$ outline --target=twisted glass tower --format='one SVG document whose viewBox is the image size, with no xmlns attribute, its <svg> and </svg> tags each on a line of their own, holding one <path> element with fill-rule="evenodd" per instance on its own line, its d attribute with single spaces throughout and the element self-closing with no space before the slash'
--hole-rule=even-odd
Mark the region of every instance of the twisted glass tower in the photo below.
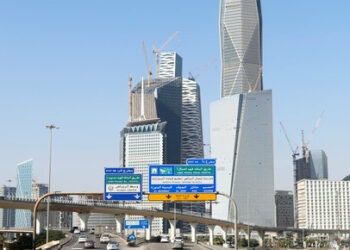
<svg viewBox="0 0 350 250">
<path fill-rule="evenodd" d="M 220 30 L 221 56 L 222 71 L 221 74 L 221 97 L 230 96 L 249 92 L 249 90 L 263 90 L 262 78 L 260 77 L 262 69 L 262 22 L 260 0 L 222 0 L 220 8 L 220 17 L 219 24 Z"/>
</svg>

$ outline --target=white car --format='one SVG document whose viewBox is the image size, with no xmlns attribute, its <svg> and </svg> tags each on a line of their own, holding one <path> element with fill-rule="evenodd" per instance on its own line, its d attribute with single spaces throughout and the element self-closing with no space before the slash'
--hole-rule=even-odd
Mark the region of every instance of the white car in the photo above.
<svg viewBox="0 0 350 250">
<path fill-rule="evenodd" d="M 184 244 L 184 241 L 182 236 L 176 236 L 174 242 L 182 242 L 180 243 Z"/>
<path fill-rule="evenodd" d="M 118 242 L 109 242 L 106 249 L 109 250 L 119 250 L 119 246 Z"/>
<path fill-rule="evenodd" d="M 78 243 L 85 243 L 87 241 L 88 237 L 85 235 L 81 235 L 78 240 Z"/>
<path fill-rule="evenodd" d="M 100 243 L 109 243 L 110 239 L 108 234 L 102 234 L 100 238 Z"/>
<path fill-rule="evenodd" d="M 79 229 L 75 229 L 74 232 L 74 234 L 80 234 L 80 230 Z"/>
<path fill-rule="evenodd" d="M 163 243 L 169 243 L 169 236 L 161 236 L 160 242 Z"/>
</svg>

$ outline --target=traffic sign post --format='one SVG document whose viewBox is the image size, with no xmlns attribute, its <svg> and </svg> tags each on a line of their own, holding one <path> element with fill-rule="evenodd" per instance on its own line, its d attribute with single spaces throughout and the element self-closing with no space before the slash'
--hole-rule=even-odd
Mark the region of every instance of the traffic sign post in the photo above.
<svg viewBox="0 0 350 250">
<path fill-rule="evenodd" d="M 205 194 L 216 194 L 216 180 L 215 165 L 151 165 L 149 169 L 149 200 L 186 200 L 190 201 L 194 200 L 211 200 L 215 198 L 213 195 L 209 196 L 205 196 Z M 170 198 L 165 195 L 167 194 L 182 194 L 184 195 L 173 196 Z M 163 194 L 161 197 L 154 194 Z M 191 195 L 185 195 L 183 194 L 193 194 Z"/>
<path fill-rule="evenodd" d="M 105 168 L 105 180 L 104 199 L 107 201 L 136 201 L 142 199 L 142 174 L 129 174 L 134 172 L 134 170 L 130 168 Z"/>
<path fill-rule="evenodd" d="M 186 162 L 187 165 L 216 165 L 216 159 L 187 159 Z"/>
<path fill-rule="evenodd" d="M 149 201 L 203 201 L 216 200 L 216 196 L 217 197 L 215 193 L 197 194 L 198 193 L 194 194 L 149 194 Z"/>
<path fill-rule="evenodd" d="M 124 228 L 127 229 L 148 229 L 149 227 L 149 220 L 125 220 L 124 223 Z"/>
</svg>

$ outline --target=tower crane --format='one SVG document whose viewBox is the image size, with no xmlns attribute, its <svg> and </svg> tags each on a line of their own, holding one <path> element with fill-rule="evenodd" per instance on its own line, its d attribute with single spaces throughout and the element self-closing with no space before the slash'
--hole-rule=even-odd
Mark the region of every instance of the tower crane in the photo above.
<svg viewBox="0 0 350 250">
<path fill-rule="evenodd" d="M 143 40 L 143 47 L 145 59 L 147 69 L 148 79 L 148 87 L 150 87 L 151 76 L 152 74 L 151 70 L 151 66 L 149 64 L 148 57 L 146 49 L 144 42 Z"/>
<path fill-rule="evenodd" d="M 153 52 L 156 56 L 156 76 L 158 79 L 159 75 L 159 52 L 174 38 L 179 32 L 180 31 L 176 31 L 160 48 L 156 49 L 155 45 L 153 45 L 153 47 L 152 54 Z"/>
<path fill-rule="evenodd" d="M 287 134 L 287 132 L 282 122 L 280 122 L 280 125 L 282 129 L 286 139 L 288 143 L 292 153 L 293 163 L 293 168 L 294 186 L 294 219 L 295 227 L 297 224 L 298 217 L 297 208 L 297 172 L 296 161 L 296 157 L 299 155 L 298 150 L 298 146 L 294 149 L 290 140 Z"/>
<path fill-rule="evenodd" d="M 249 88 L 248 92 L 253 92 L 257 89 L 260 78 L 261 80 L 262 72 L 262 65 L 261 67 L 260 65 L 258 74 L 254 87 L 249 83 Z"/>
<path fill-rule="evenodd" d="M 195 79 L 201 75 L 208 70 L 208 69 L 211 65 L 217 61 L 217 60 L 218 59 L 214 58 L 195 76 L 194 77 L 190 71 L 189 73 L 189 77 L 187 77 L 191 80 L 195 81 Z"/>
<path fill-rule="evenodd" d="M 307 164 L 308 164 L 309 158 L 309 145 L 317 129 L 318 128 L 323 116 L 325 112 L 326 111 L 322 111 L 322 112 L 317 120 L 313 129 L 309 137 L 307 142 L 305 142 L 304 137 L 304 133 L 303 129 L 301 132 L 302 136 L 302 144 L 303 156 L 305 157 L 306 163 Z"/>
</svg>

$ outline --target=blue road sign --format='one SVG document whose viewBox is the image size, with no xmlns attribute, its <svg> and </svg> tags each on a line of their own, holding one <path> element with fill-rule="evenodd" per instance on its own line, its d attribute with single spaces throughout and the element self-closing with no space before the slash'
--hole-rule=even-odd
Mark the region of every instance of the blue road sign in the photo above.
<svg viewBox="0 0 350 250">
<path fill-rule="evenodd" d="M 125 220 L 124 223 L 124 228 L 127 229 L 148 229 L 149 227 L 149 220 Z"/>
<path fill-rule="evenodd" d="M 191 165 L 216 165 L 216 159 L 187 159 L 186 162 L 186 164 Z"/>
<path fill-rule="evenodd" d="M 149 170 L 149 193 L 155 194 L 158 193 L 216 193 L 216 170 L 215 165 L 150 165 Z"/>
<path fill-rule="evenodd" d="M 115 174 L 134 174 L 134 168 L 105 168 L 105 173 L 108 174 L 108 173 Z"/>
<path fill-rule="evenodd" d="M 116 172 L 110 173 L 106 173 L 105 169 L 105 181 L 104 196 L 104 200 L 109 201 L 133 201 L 142 200 L 142 174 L 128 174 L 131 170 L 126 169 L 126 171 L 124 171 L 125 168 L 120 168 L 122 170 L 116 169 Z"/>
<path fill-rule="evenodd" d="M 132 241 L 136 240 L 136 238 L 135 234 L 130 234 L 128 237 L 129 240 Z"/>
</svg>

